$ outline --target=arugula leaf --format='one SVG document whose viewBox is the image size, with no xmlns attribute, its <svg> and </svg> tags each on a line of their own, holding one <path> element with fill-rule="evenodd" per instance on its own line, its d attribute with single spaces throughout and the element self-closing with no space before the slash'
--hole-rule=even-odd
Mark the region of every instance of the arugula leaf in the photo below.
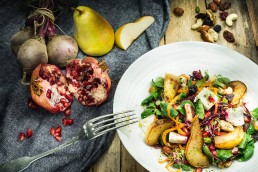
<svg viewBox="0 0 258 172">
<path fill-rule="evenodd" d="M 230 81 L 231 80 L 226 77 L 221 76 L 223 75 L 219 75 L 217 76 L 216 77 L 216 81 L 215 79 L 212 83 L 213 86 L 218 87 L 224 88 L 226 84 L 227 85 Z"/>
<path fill-rule="evenodd" d="M 231 148 L 230 150 L 226 150 L 218 149 L 216 150 L 217 156 L 217 157 L 223 161 L 225 161 L 232 156 L 233 156 Z"/>
<path fill-rule="evenodd" d="M 237 158 L 238 162 L 239 160 L 240 162 L 249 160 L 253 155 L 254 151 L 254 140 L 252 139 L 247 145 L 245 149 L 243 150 L 243 154 L 240 154 Z"/>
<path fill-rule="evenodd" d="M 253 135 L 256 131 L 254 125 L 251 123 L 250 123 L 248 128 L 246 132 L 248 134 Z"/>
<path fill-rule="evenodd" d="M 141 114 L 141 118 L 143 119 L 151 115 L 153 115 L 153 110 L 151 109 L 145 109 Z"/>
<path fill-rule="evenodd" d="M 142 101 L 141 105 L 143 106 L 148 104 L 154 100 L 155 100 L 159 97 L 159 93 L 155 90 L 156 91 L 151 92 L 149 96 Z"/>
<path fill-rule="evenodd" d="M 152 84 L 155 88 L 159 89 L 157 88 L 162 88 L 163 90 L 164 84 L 164 78 L 162 77 L 158 77 L 154 80 L 156 81 L 152 80 Z"/>
<path fill-rule="evenodd" d="M 250 111 L 251 115 L 255 118 L 258 118 L 258 107 L 254 109 L 255 110 Z"/>
<path fill-rule="evenodd" d="M 197 81 L 196 85 L 197 87 L 201 87 L 207 80 L 208 82 L 209 76 L 207 71 L 205 71 L 205 75 L 202 79 Z"/>
<path fill-rule="evenodd" d="M 163 102 L 160 103 L 161 111 L 161 116 L 167 118 L 168 118 L 168 111 L 167 113 L 168 110 L 167 109 L 168 103 L 163 101 Z M 170 116 L 172 117 L 176 117 L 178 113 L 173 107 L 170 107 L 169 111 L 170 109 Z"/>
<path fill-rule="evenodd" d="M 198 115 L 199 118 L 202 119 L 204 118 L 204 115 L 205 113 L 203 105 L 200 99 L 198 99 L 196 103 L 196 107 L 195 111 L 196 115 Z"/>
</svg>

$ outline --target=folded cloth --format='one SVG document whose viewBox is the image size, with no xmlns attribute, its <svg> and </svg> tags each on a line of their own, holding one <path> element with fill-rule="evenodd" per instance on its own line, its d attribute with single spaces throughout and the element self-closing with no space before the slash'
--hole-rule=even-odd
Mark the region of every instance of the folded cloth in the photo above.
<svg viewBox="0 0 258 172">
<path fill-rule="evenodd" d="M 71 116 L 74 120 L 73 126 L 63 126 L 61 121 L 64 116 L 63 113 L 57 114 L 52 114 L 41 108 L 35 111 L 27 107 L 27 101 L 30 96 L 29 88 L 20 83 L 21 75 L 21 69 L 15 57 L 10 50 L 10 37 L 24 25 L 24 19 L 27 12 L 23 1 L 7 0 L 0 1 L 0 13 L 1 17 L 0 26 L 1 35 L 0 54 L 1 63 L 0 72 L 0 164 L 13 159 L 23 156 L 32 156 L 48 150 L 57 146 L 67 141 L 78 133 L 84 122 L 99 115 L 112 113 L 114 93 L 119 80 L 129 65 L 146 52 L 158 46 L 160 41 L 166 30 L 168 25 L 171 0 L 91 0 L 79 1 L 79 5 L 86 5 L 97 11 L 108 20 L 115 30 L 119 28 L 122 24 L 135 21 L 142 16 L 149 15 L 155 17 L 155 21 L 125 52 L 115 46 L 111 52 L 104 56 L 98 59 L 105 60 L 110 69 L 109 75 L 112 81 L 112 86 L 111 91 L 107 100 L 103 105 L 94 107 L 86 107 L 81 105 L 75 98 L 71 107 L 72 112 Z M 54 154 L 48 156 L 33 163 L 26 171 L 49 172 L 57 171 L 64 172 L 87 171 L 103 154 L 109 146 L 114 136 L 114 132 L 109 133 L 91 141 L 84 140 L 66 148 Z M 73 18 L 72 20 L 73 11 L 69 9 L 64 9 L 62 13 L 58 18 L 57 23 L 62 30 L 67 34 L 72 36 L 74 31 Z M 61 142 L 57 142 L 49 133 L 51 127 L 57 127 L 58 125 L 62 126 L 62 140 Z M 29 127 L 34 132 L 32 137 L 23 141 L 19 141 L 18 136 L 20 132 L 26 132 Z M 79 51 L 78 57 L 81 58 L 86 55 Z"/>
</svg>

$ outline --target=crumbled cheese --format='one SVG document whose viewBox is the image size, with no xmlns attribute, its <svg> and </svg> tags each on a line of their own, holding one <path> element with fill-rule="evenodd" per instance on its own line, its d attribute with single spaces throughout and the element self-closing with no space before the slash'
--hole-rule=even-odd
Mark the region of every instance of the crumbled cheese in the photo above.
<svg viewBox="0 0 258 172">
<path fill-rule="evenodd" d="M 186 144 L 188 137 L 184 136 L 174 132 L 170 132 L 169 135 L 169 142 L 171 143 Z"/>
<path fill-rule="evenodd" d="M 244 120 L 244 109 L 243 107 L 240 107 L 236 108 L 231 108 L 227 109 L 228 116 L 227 116 L 226 120 L 235 126 L 241 126 L 245 123 Z"/>
<path fill-rule="evenodd" d="M 156 118 L 155 115 L 151 115 L 145 118 L 139 122 L 139 125 L 142 129 L 145 134 L 149 126 L 155 119 Z"/>
<path fill-rule="evenodd" d="M 218 100 L 218 97 L 212 92 L 207 88 L 203 88 L 195 98 L 194 102 L 195 100 L 195 102 L 199 99 L 202 103 L 205 109 L 205 110 L 209 110 Z M 211 96 L 214 100 L 213 102 L 209 101 L 209 96 Z"/>
</svg>

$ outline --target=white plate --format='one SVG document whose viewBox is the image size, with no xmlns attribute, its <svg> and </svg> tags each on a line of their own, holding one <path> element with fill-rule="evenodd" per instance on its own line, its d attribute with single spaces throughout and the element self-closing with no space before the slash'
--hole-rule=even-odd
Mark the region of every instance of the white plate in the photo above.
<svg viewBox="0 0 258 172">
<path fill-rule="evenodd" d="M 142 100 L 148 96 L 148 89 L 152 80 L 159 76 L 164 76 L 165 72 L 179 75 L 183 73 L 190 74 L 195 70 L 208 71 L 210 75 L 215 74 L 220 74 L 233 80 L 240 80 L 247 85 L 248 91 L 246 98 L 248 108 L 251 110 L 258 106 L 258 66 L 246 57 L 228 48 L 214 44 L 199 42 L 180 42 L 159 47 L 145 54 L 135 61 L 126 71 L 122 77 L 117 87 L 114 99 L 113 111 L 117 112 L 129 109 L 137 109 L 137 114 L 140 116 L 142 109 L 140 105 Z M 135 124 L 118 130 L 118 134 L 123 144 L 130 154 L 145 168 L 150 171 L 157 172 L 167 172 L 164 164 L 159 164 L 158 161 L 160 149 L 151 148 L 144 143 L 144 136 L 141 129 L 137 124 Z M 256 143 L 255 153 L 249 161 L 245 162 L 239 162 L 235 161 L 230 168 L 221 170 L 217 168 L 209 168 L 216 171 L 231 172 L 256 171 L 258 167 L 258 163 L 254 161 L 258 159 L 258 144 Z"/>
</svg>

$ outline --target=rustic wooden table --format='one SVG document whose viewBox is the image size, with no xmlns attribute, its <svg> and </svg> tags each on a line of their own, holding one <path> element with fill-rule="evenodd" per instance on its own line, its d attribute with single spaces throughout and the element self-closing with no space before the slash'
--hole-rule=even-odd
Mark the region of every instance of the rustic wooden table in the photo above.
<svg viewBox="0 0 258 172">
<path fill-rule="evenodd" d="M 227 27 L 224 22 L 219 19 L 218 18 L 218 23 L 222 26 L 222 31 L 220 32 L 218 41 L 215 43 L 225 46 L 234 50 L 242 54 L 253 61 L 258 64 L 258 0 L 228 0 L 232 4 L 230 9 L 226 11 L 230 13 L 235 13 L 238 15 L 238 19 L 234 23 L 233 27 Z M 171 9 L 171 18 L 169 26 L 165 35 L 161 41 L 160 46 L 170 43 L 182 41 L 202 41 L 201 37 L 199 32 L 191 30 L 191 25 L 195 23 L 195 8 L 198 0 L 172 0 Z M 139 164 L 133 158 L 127 151 L 122 144 L 117 134 L 116 134 L 112 143 L 108 150 L 88 172 L 142 172 L 148 171 Z M 229 30 L 234 34 L 236 41 L 235 43 L 229 43 L 224 39 L 222 34 L 223 30 Z M 199 0 L 198 4 L 202 12 L 206 10 L 206 5 L 213 0 L 205 0 Z M 172 11 L 176 7 L 180 7 L 184 9 L 184 14 L 180 17 L 175 16 Z M 217 19 L 219 14 L 220 13 L 216 11 Z"/>
</svg>

